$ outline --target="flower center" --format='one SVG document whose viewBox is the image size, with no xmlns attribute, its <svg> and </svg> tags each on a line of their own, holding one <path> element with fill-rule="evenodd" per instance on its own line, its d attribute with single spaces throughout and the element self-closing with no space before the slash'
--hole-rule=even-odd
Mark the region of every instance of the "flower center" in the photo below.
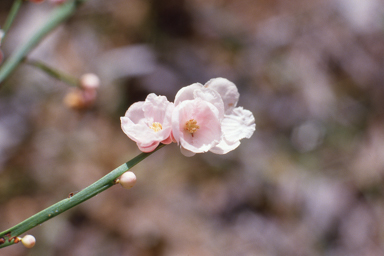
<svg viewBox="0 0 384 256">
<path fill-rule="evenodd" d="M 156 132 L 160 131 L 161 129 L 162 131 L 162 126 L 159 122 L 155 122 L 149 127 Z"/>
<path fill-rule="evenodd" d="M 197 126 L 197 121 L 193 119 L 190 119 L 190 120 L 186 122 L 185 126 L 185 130 L 186 130 L 193 135 L 193 133 L 194 133 L 200 128 L 198 124 Z"/>
</svg>

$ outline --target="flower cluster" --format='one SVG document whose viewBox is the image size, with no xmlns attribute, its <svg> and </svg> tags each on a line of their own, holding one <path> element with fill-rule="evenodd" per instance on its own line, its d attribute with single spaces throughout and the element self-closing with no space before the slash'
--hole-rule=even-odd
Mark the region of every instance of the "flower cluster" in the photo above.
<svg viewBox="0 0 384 256">
<path fill-rule="evenodd" d="M 210 80 L 204 85 L 197 83 L 181 88 L 176 95 L 174 103 L 168 101 L 165 96 L 158 96 L 152 93 L 148 95 L 144 102 L 138 102 L 129 107 L 124 117 L 121 117 L 121 125 L 122 129 L 127 136 L 136 142 L 140 150 L 144 152 L 152 152 L 160 143 L 167 144 L 174 142 L 179 144 L 182 153 L 187 156 L 192 156 L 196 153 L 201 153 L 210 151 L 217 154 L 225 154 L 237 148 L 240 144 L 240 140 L 244 138 L 250 138 L 255 130 L 255 120 L 253 114 L 248 110 L 236 106 L 239 98 L 239 94 L 235 84 L 224 78 L 216 78 Z"/>
</svg>

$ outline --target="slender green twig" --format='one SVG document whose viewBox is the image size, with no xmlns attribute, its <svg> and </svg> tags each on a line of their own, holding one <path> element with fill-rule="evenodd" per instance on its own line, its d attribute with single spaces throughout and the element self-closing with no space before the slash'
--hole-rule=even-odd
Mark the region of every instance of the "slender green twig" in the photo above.
<svg viewBox="0 0 384 256">
<path fill-rule="evenodd" d="M 16 237 L 42 223 L 56 216 L 81 203 L 91 198 L 116 184 L 116 179 L 128 170 L 165 145 L 161 144 L 157 149 L 150 153 L 142 153 L 132 159 L 128 162 L 121 165 L 97 181 L 74 195 L 62 200 L 27 219 L 21 222 L 13 227 L 2 232 L 0 232 L 0 248 L 2 248 L 14 244 L 15 237 Z"/>
<path fill-rule="evenodd" d="M 25 63 L 38 68 L 40 69 L 49 75 L 72 86 L 79 86 L 79 80 L 76 78 L 64 73 L 61 71 L 57 69 L 51 67 L 44 63 L 40 61 L 34 60 L 26 60 Z"/>
<path fill-rule="evenodd" d="M 72 0 L 56 8 L 53 12 L 50 17 L 47 21 L 41 28 L 36 31 L 32 37 L 18 48 L 13 53 L 3 64 L 0 68 L 0 89 L 2 83 L 14 70 L 20 63 L 37 45 L 41 40 L 55 28 L 65 20 L 70 17 L 81 4 L 88 0 Z"/>
<path fill-rule="evenodd" d="M 22 4 L 23 0 L 15 0 L 11 8 L 10 12 L 2 29 L 3 30 L 3 34 L 1 40 L 1 42 L 4 42 L 4 40 L 19 10 Z"/>
</svg>

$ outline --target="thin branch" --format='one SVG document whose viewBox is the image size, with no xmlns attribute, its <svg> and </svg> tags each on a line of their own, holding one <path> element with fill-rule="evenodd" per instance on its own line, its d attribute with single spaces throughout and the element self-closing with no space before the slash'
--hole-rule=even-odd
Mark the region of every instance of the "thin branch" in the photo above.
<svg viewBox="0 0 384 256">
<path fill-rule="evenodd" d="M 38 68 L 46 73 L 51 76 L 72 86 L 79 86 L 79 80 L 76 78 L 64 73 L 61 71 L 57 69 L 51 67 L 44 63 L 40 61 L 34 60 L 26 60 L 25 63 L 35 67 Z"/>
<path fill-rule="evenodd" d="M 0 233 L 0 248 L 2 248 L 14 244 L 15 237 L 19 236 L 25 232 L 50 219 L 89 199 L 93 197 L 116 184 L 115 180 L 124 173 L 134 166 L 159 149 L 165 146 L 163 143 L 152 152 L 140 154 L 128 162 L 123 164 L 112 171 L 94 183 L 75 194 L 70 196 L 69 197 L 58 202 L 16 225 L 15 226 Z"/>
</svg>

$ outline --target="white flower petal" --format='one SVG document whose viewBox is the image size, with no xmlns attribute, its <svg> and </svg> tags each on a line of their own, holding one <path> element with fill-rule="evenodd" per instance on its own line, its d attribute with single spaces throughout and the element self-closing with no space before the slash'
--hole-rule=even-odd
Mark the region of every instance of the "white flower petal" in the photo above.
<svg viewBox="0 0 384 256">
<path fill-rule="evenodd" d="M 219 115 L 221 119 L 224 117 L 224 103 L 222 99 L 220 94 L 216 91 L 211 89 L 205 88 L 202 84 L 198 83 L 194 83 L 194 84 L 181 88 L 176 95 L 175 100 L 175 106 L 177 106 L 181 102 L 187 100 L 192 100 L 198 98 L 200 98 L 206 101 L 211 103 L 218 108 L 219 112 Z"/>
<path fill-rule="evenodd" d="M 143 144 L 143 145 L 152 144 L 154 140 L 158 140 L 160 141 L 164 139 L 160 138 L 158 138 L 159 134 L 161 137 L 160 133 L 156 133 L 151 129 L 149 128 L 147 124 L 141 122 L 137 124 L 133 123 L 128 117 L 121 117 L 121 126 L 124 133 L 131 139 L 136 142 Z"/>
<path fill-rule="evenodd" d="M 236 107 L 239 97 L 240 96 L 237 88 L 235 84 L 228 80 L 224 78 L 216 78 L 209 80 L 204 86 L 204 87 L 217 91 L 221 96 L 224 103 L 225 111 L 226 114 L 230 114 L 235 107 Z"/>
<path fill-rule="evenodd" d="M 240 141 L 230 142 L 229 142 L 223 138 L 218 145 L 217 145 L 210 150 L 210 152 L 217 154 L 225 154 L 235 149 L 240 145 Z"/>
<path fill-rule="evenodd" d="M 240 140 L 244 138 L 250 138 L 255 130 L 255 120 L 253 114 L 248 110 L 243 109 L 243 107 L 236 107 L 230 115 L 225 116 L 222 122 L 222 130 L 225 137 L 227 141 L 232 142 Z"/>
<path fill-rule="evenodd" d="M 147 120 L 151 120 L 150 126 L 153 122 L 157 122 L 162 123 L 169 120 L 172 112 L 169 108 L 173 108 L 173 103 L 170 103 L 165 96 L 157 96 L 156 94 L 152 93 L 147 96 L 146 100 L 142 106 L 142 111 L 144 111 L 144 116 L 145 116 Z M 167 117 L 168 114 L 168 119 Z"/>
<path fill-rule="evenodd" d="M 125 117 L 129 118 L 133 123 L 137 123 L 144 118 L 144 113 L 142 110 L 143 104 L 144 106 L 144 101 L 140 101 L 133 104 L 129 107 L 125 114 Z"/>
<path fill-rule="evenodd" d="M 225 154 L 237 148 L 240 144 L 240 140 L 244 138 L 250 138 L 255 130 L 255 120 L 252 113 L 248 110 L 244 110 L 241 106 L 237 108 L 235 108 L 231 114 L 225 116 L 222 122 L 222 127 L 223 137 L 219 144 L 212 148 L 210 151 L 217 154 Z"/>
<path fill-rule="evenodd" d="M 195 83 L 188 86 L 181 88 L 177 93 L 175 97 L 175 101 L 174 102 L 175 106 L 176 106 L 181 102 L 185 100 L 193 100 L 195 97 L 194 92 L 195 90 L 199 90 L 203 88 L 203 85 L 199 83 Z"/>
<path fill-rule="evenodd" d="M 224 104 L 220 94 L 217 91 L 202 87 L 201 89 L 197 90 L 194 91 L 195 98 L 200 98 L 205 101 L 209 102 L 215 106 L 218 110 L 219 111 L 219 115 L 220 121 L 224 116 Z"/>
</svg>

